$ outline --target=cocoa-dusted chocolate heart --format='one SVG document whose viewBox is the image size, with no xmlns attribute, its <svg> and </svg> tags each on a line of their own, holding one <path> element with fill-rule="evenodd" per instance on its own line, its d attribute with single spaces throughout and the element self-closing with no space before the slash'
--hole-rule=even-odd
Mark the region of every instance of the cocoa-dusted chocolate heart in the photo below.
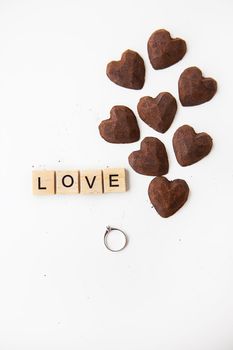
<svg viewBox="0 0 233 350">
<path fill-rule="evenodd" d="M 167 173 L 169 167 L 167 154 L 166 149 L 163 143 L 159 139 L 152 137 L 145 137 L 141 143 L 140 150 L 132 152 L 129 156 L 128 160 L 130 165 L 134 170 L 140 174 L 152 176 L 159 176 L 163 175 Z"/>
<path fill-rule="evenodd" d="M 165 218 L 169 217 L 179 210 L 184 204 L 187 200 L 189 192 L 189 188 L 187 184 L 184 180 L 178 179 L 171 181 L 164 177 L 155 177 L 151 182 L 148 189 L 148 194 L 151 202 L 154 207 L 160 216 Z"/>
<path fill-rule="evenodd" d="M 210 78 L 205 78 L 202 76 L 202 72 L 199 68 L 195 67 L 190 67 L 185 69 L 181 75 L 179 79 L 178 85 L 180 102 L 184 106 L 192 106 L 199 105 L 208 101 L 212 99 L 215 94 L 217 90 L 217 83 L 214 79 Z"/>
<path fill-rule="evenodd" d="M 161 29 L 154 32 L 149 38 L 147 46 L 149 58 L 152 65 L 154 69 L 163 69 L 168 67 L 176 63 L 182 59 L 186 52 L 186 44 L 184 40 L 179 38 L 171 38 L 170 34 L 167 30 Z"/>
<path fill-rule="evenodd" d="M 166 132 L 169 128 L 173 120 L 177 110 L 177 105 L 176 100 L 170 93 L 166 92 L 161 92 L 157 97 L 153 98 L 149 96 L 142 97 L 139 102 L 137 106 L 138 112 L 140 117 L 144 122 L 157 131 L 162 133 Z"/>
<path fill-rule="evenodd" d="M 145 79 L 145 67 L 144 62 L 141 56 L 137 52 L 130 50 L 126 50 L 122 55 L 120 61 L 114 61 L 110 62 L 107 66 L 106 73 L 110 80 L 116 84 L 126 88 L 133 89 L 142 89 Z"/>
<path fill-rule="evenodd" d="M 184 125 L 177 129 L 173 137 L 173 146 L 177 161 L 182 166 L 186 166 L 191 165 L 197 162 L 206 156 L 211 151 L 212 145 L 212 138 L 208 134 L 204 132 L 200 133 L 196 133 L 192 127 L 187 125 Z"/>
<path fill-rule="evenodd" d="M 138 141 L 140 137 L 140 132 L 136 118 L 132 110 L 125 106 L 114 106 L 110 112 L 110 118 L 101 122 L 99 126 L 99 131 L 102 138 L 111 143 L 130 143 Z"/>
</svg>

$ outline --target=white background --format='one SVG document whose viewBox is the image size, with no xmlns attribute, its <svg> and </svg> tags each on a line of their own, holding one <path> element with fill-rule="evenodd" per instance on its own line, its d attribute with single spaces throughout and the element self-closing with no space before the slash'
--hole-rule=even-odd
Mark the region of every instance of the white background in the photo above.
<svg viewBox="0 0 233 350">
<path fill-rule="evenodd" d="M 232 110 L 233 53 L 232 48 L 233 23 L 232 18 L 233 3 L 229 0 L 219 1 L 96 1 L 46 0 L 34 1 L 0 0 L 0 262 L 0 350 L 156 350 L 233 350 L 233 231 L 232 198 L 233 193 L 232 132 L 233 121 Z M 139 143 L 127 145 L 114 145 L 106 143 L 98 134 L 98 123 L 109 116 L 109 111 L 113 105 L 124 104 L 136 111 L 138 99 L 146 95 L 156 96 L 160 91 L 169 91 L 177 98 L 177 81 L 184 68 L 194 65 L 200 67 L 205 75 L 215 78 L 218 83 L 218 92 L 211 102 L 199 106 L 186 108 L 179 105 L 178 112 L 170 129 L 162 136 L 139 120 L 142 138 L 146 136 L 159 137 L 166 145 L 170 162 L 169 179 L 181 178 L 187 180 L 191 191 L 189 200 L 179 212 L 168 219 L 161 218 L 151 206 L 146 192 L 151 178 L 134 173 L 128 166 L 127 158 L 130 152 L 139 148 Z M 46 169 L 103 168 L 107 166 L 126 167 L 129 171 L 130 191 L 122 194 L 96 196 L 65 196 L 33 197 L 31 193 L 31 169 Z M 214 147 L 210 155 L 195 165 L 185 168 L 180 167 L 175 159 L 171 143 L 173 132 L 182 124 L 189 124 L 199 131 L 206 131 L 213 137 Z M 187 41 L 188 51 L 183 60 L 168 69 L 156 71 L 150 66 L 146 48 L 147 41 L 153 30 L 167 28 L 173 36 L 179 36 Z M 146 62 L 146 83 L 142 91 L 127 90 L 114 84 L 105 76 L 106 63 L 119 57 L 128 48 L 138 51 Z M 102 238 L 107 224 L 121 228 L 129 234 L 130 242 L 128 248 L 119 254 L 110 253 L 104 248 Z"/>
</svg>

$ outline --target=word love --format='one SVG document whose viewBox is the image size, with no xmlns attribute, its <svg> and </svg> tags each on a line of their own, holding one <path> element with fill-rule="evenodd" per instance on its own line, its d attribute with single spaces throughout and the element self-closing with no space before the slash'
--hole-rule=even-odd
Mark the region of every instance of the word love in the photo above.
<svg viewBox="0 0 233 350">
<path fill-rule="evenodd" d="M 34 195 L 43 195 L 66 194 L 96 194 L 120 192 L 126 192 L 126 173 L 124 168 L 107 168 L 103 170 L 87 170 L 81 171 L 77 170 L 59 171 L 32 171 L 32 187 Z"/>
</svg>

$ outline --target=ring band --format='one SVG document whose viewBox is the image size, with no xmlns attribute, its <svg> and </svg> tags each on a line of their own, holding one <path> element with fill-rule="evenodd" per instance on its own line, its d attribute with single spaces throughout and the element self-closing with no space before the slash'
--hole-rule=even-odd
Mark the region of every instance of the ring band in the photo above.
<svg viewBox="0 0 233 350">
<path fill-rule="evenodd" d="M 128 242 L 128 238 L 126 234 L 121 230 L 117 228 L 112 228 L 114 227 L 107 226 L 106 229 L 106 231 L 104 235 L 104 244 L 107 249 L 113 252 L 117 252 L 121 251 L 127 246 Z M 117 249 L 113 249 L 109 247 L 108 242 L 108 237 L 111 232 L 111 231 L 115 231 L 113 230 L 121 232 L 124 237 L 125 241 L 123 246 L 121 248 Z"/>
</svg>

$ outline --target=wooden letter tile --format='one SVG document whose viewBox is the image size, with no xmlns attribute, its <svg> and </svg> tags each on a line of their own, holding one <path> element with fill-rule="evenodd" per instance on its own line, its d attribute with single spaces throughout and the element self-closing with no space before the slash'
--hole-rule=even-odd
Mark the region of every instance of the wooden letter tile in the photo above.
<svg viewBox="0 0 233 350">
<path fill-rule="evenodd" d="M 106 193 L 125 192 L 126 190 L 126 172 L 124 168 L 107 168 L 103 170 L 104 188 L 104 192 Z"/>
<path fill-rule="evenodd" d="M 81 193 L 84 194 L 99 194 L 103 193 L 103 185 L 102 180 L 103 182 L 102 175 L 102 170 L 83 170 L 85 171 L 80 171 L 80 181 Z"/>
<path fill-rule="evenodd" d="M 56 171 L 56 194 L 78 194 L 79 192 L 79 171 L 71 171 L 67 170 L 69 171 Z"/>
<path fill-rule="evenodd" d="M 55 194 L 55 172 L 53 171 L 34 171 L 32 172 L 32 176 L 33 194 L 36 195 L 48 195 Z"/>
</svg>

